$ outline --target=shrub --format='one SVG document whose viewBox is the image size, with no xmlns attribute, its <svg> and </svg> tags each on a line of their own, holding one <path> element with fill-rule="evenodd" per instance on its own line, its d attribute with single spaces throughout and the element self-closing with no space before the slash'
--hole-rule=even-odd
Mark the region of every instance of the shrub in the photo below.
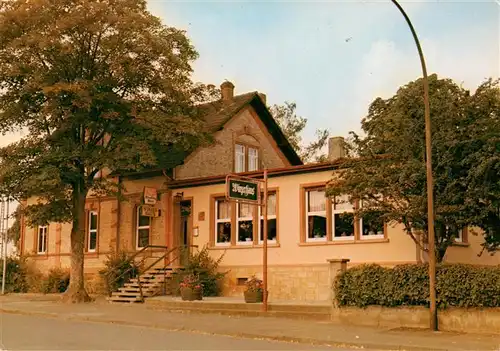
<svg viewBox="0 0 500 351">
<path fill-rule="evenodd" d="M 249 280 L 245 283 L 246 291 L 253 292 L 262 292 L 263 290 L 263 281 L 259 279 L 254 275 L 255 276 L 252 276 L 250 280 Z"/>
<path fill-rule="evenodd" d="M 48 275 L 44 279 L 42 285 L 42 292 L 46 294 L 51 293 L 61 293 L 65 292 L 69 284 L 70 279 L 70 275 L 68 270 L 63 269 L 59 268 L 54 268 L 49 271 Z"/>
<path fill-rule="evenodd" d="M 186 275 L 197 275 L 203 287 L 203 296 L 218 296 L 220 292 L 220 283 L 226 273 L 218 272 L 218 267 L 224 256 L 224 254 L 217 259 L 212 258 L 208 249 L 207 245 L 197 252 L 189 254 L 184 270 L 177 277 L 178 280 L 177 285 L 181 282 Z"/>
<path fill-rule="evenodd" d="M 28 292 L 33 293 L 39 293 L 43 292 L 46 277 L 35 266 L 32 262 L 26 261 L 26 266 L 25 275 L 28 288 Z"/>
<path fill-rule="evenodd" d="M 117 291 L 118 288 L 124 285 L 128 280 L 137 276 L 139 269 L 135 261 L 133 261 L 128 253 L 123 251 L 116 253 L 113 252 L 106 257 L 105 263 L 105 268 L 98 272 L 103 280 L 107 294 L 110 295 L 113 291 Z"/>
<path fill-rule="evenodd" d="M 85 276 L 85 287 L 88 294 L 97 295 L 104 295 L 108 294 L 107 288 L 105 282 L 103 278 L 100 274 L 88 274 L 86 275 Z"/>
<path fill-rule="evenodd" d="M 26 262 L 24 258 L 11 257 L 7 257 L 6 262 L 5 292 L 10 293 L 23 293 L 28 292 L 28 283 L 26 278 L 27 268 Z M 3 260 L 0 260 L 0 282 L 3 278 Z"/>
<path fill-rule="evenodd" d="M 338 276 L 334 285 L 336 300 L 340 306 L 351 306 L 364 307 L 370 305 L 393 306 L 429 306 L 428 264 L 409 264 L 397 266 L 393 268 L 386 268 L 376 265 L 361 265 L 349 269 Z M 443 264 L 437 266 L 436 286 L 438 307 L 445 308 L 449 306 L 464 307 L 500 307 L 500 266 L 485 267 L 462 264 Z"/>
</svg>

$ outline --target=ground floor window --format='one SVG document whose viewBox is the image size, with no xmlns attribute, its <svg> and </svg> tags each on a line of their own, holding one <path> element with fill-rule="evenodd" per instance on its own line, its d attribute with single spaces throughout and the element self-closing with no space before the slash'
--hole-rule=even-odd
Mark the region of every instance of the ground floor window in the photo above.
<svg viewBox="0 0 500 351">
<path fill-rule="evenodd" d="M 328 198 L 325 186 L 302 187 L 303 205 L 303 216 L 301 240 L 307 242 L 326 242 L 367 240 L 376 239 L 384 239 L 386 226 L 383 217 L 371 203 L 365 201 L 366 211 L 356 212 L 357 206 L 363 206 L 362 201 L 354 199 L 349 195 L 340 195 Z"/>
<path fill-rule="evenodd" d="M 384 236 L 384 221 L 380 213 L 376 212 L 371 213 L 362 215 L 364 216 L 360 219 L 361 237 L 362 239 L 383 238 Z"/>
<path fill-rule="evenodd" d="M 88 222 L 88 242 L 87 244 L 88 252 L 95 252 L 97 248 L 98 223 L 98 213 L 94 211 L 90 211 L 89 213 Z"/>
<path fill-rule="evenodd" d="M 231 203 L 223 199 L 217 199 L 215 205 L 215 213 L 216 222 L 215 226 L 216 240 L 216 244 L 229 245 L 231 242 L 232 227 L 231 224 L 232 217 L 231 219 L 232 208 Z"/>
<path fill-rule="evenodd" d="M 253 244 L 253 233 L 254 229 L 253 220 L 254 206 L 246 203 L 237 204 L 238 211 L 237 226 L 237 240 L 238 244 Z"/>
<path fill-rule="evenodd" d="M 277 192 L 268 192 L 268 206 L 267 219 L 268 225 L 267 229 L 268 233 L 268 241 L 275 242 L 277 241 Z M 263 237 L 264 218 L 260 207 L 259 209 L 259 242 L 263 242 L 264 236 Z"/>
<path fill-rule="evenodd" d="M 47 253 L 47 236 L 48 226 L 39 226 L 37 232 L 37 253 L 39 254 L 43 254 Z"/>
<path fill-rule="evenodd" d="M 253 204 L 230 202 L 222 197 L 212 197 L 213 214 L 213 241 L 216 246 L 244 245 L 254 245 L 261 244 L 263 240 L 263 215 L 261 207 Z M 272 242 L 276 243 L 278 235 L 277 210 L 278 204 L 277 190 L 269 190 L 268 195 L 268 240 Z"/>
<path fill-rule="evenodd" d="M 136 243 L 137 249 L 143 248 L 149 245 L 150 243 L 151 218 L 147 216 L 142 215 L 141 207 L 137 207 L 137 218 L 136 239 Z"/>
<path fill-rule="evenodd" d="M 306 241 L 326 241 L 327 237 L 327 226 L 326 203 L 326 193 L 324 188 L 322 189 L 313 189 L 306 191 L 306 232 L 307 234 Z"/>
<path fill-rule="evenodd" d="M 332 198 L 332 236 L 333 240 L 355 240 L 354 209 L 354 205 L 351 199 L 346 195 L 336 196 Z"/>
</svg>

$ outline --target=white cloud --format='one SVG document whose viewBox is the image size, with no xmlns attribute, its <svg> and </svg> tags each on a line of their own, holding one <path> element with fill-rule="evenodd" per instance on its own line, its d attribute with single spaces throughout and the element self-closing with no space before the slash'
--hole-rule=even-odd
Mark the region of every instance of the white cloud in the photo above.
<svg viewBox="0 0 500 351">
<path fill-rule="evenodd" d="M 472 91 L 488 77 L 498 78 L 500 74 L 500 58 L 498 33 L 493 32 L 487 28 L 479 26 L 473 28 L 467 28 L 453 36 L 445 39 L 421 39 L 422 46 L 426 61 L 428 74 L 437 73 L 440 78 L 450 78 Z M 380 40 L 372 43 L 370 50 L 364 57 L 356 79 L 359 88 L 353 95 L 353 100 L 357 102 L 357 107 L 350 112 L 361 118 L 365 115 L 369 104 L 377 97 L 387 98 L 395 94 L 399 87 L 422 76 L 422 71 L 415 44 L 399 47 L 392 41 Z"/>
</svg>

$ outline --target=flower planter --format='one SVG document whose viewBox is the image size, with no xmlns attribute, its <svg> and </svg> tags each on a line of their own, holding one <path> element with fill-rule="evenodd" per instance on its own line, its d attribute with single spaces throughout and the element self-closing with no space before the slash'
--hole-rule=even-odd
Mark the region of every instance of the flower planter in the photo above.
<svg viewBox="0 0 500 351">
<path fill-rule="evenodd" d="M 245 302 L 248 303 L 258 303 L 263 302 L 263 292 L 262 290 L 258 290 L 256 291 L 245 291 L 244 294 Z"/>
<path fill-rule="evenodd" d="M 181 297 L 183 301 L 189 301 L 202 300 L 202 289 L 196 289 L 185 287 L 184 287 L 180 289 Z"/>
</svg>

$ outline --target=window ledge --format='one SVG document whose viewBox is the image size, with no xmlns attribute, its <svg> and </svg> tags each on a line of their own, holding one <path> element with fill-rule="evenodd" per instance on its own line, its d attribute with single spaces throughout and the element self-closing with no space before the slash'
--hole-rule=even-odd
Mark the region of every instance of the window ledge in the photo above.
<svg viewBox="0 0 500 351">
<path fill-rule="evenodd" d="M 38 260 L 41 260 L 48 259 L 48 253 L 43 253 L 45 254 L 34 254 L 28 257 Z"/>
<path fill-rule="evenodd" d="M 390 241 L 388 238 L 386 239 L 377 239 L 369 240 L 369 239 L 344 241 L 338 240 L 339 241 L 317 242 L 303 242 L 298 244 L 298 246 L 315 246 L 336 245 L 347 245 L 364 244 L 385 243 L 389 243 Z"/>
<path fill-rule="evenodd" d="M 450 246 L 465 247 L 469 247 L 470 245 L 470 243 L 464 242 L 455 242 Z"/>
<path fill-rule="evenodd" d="M 263 244 L 259 244 L 257 245 L 245 245 L 217 246 L 212 246 L 208 249 L 213 250 L 218 250 L 237 249 L 259 249 L 263 248 Z M 274 244 L 267 244 L 268 248 L 279 248 L 281 244 L 277 243 L 272 243 Z"/>
</svg>

